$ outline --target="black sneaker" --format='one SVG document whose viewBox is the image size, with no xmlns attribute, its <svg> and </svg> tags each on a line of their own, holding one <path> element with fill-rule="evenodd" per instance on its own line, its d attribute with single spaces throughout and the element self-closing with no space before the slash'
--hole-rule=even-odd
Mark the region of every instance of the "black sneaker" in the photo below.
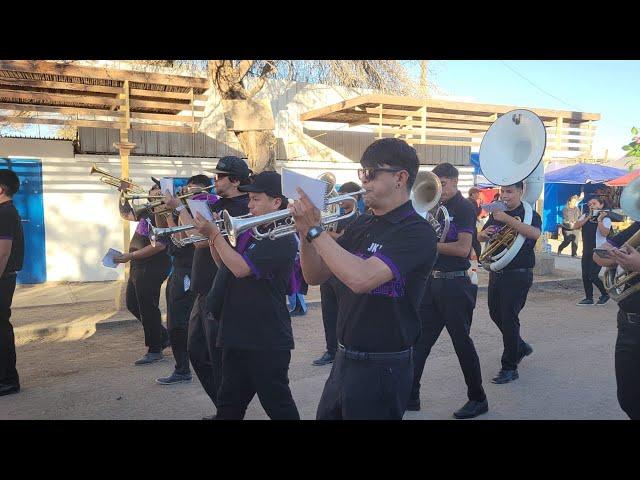
<svg viewBox="0 0 640 480">
<path fill-rule="evenodd" d="M 0 383 L 0 396 L 3 396 L 11 394 L 19 393 L 21 387 L 17 384 L 8 384 Z"/>
<path fill-rule="evenodd" d="M 407 405 L 406 410 L 409 411 L 420 411 L 421 407 L 420 401 L 419 397 L 415 398 L 410 399 L 408 404 Z"/>
<path fill-rule="evenodd" d="M 575 304 L 579 306 L 592 305 L 594 304 L 593 299 L 586 298 Z"/>
<path fill-rule="evenodd" d="M 525 357 L 533 353 L 533 348 L 528 344 L 526 342 L 524 347 L 521 351 L 518 358 L 517 363 L 519 364 L 522 360 Z"/>
<path fill-rule="evenodd" d="M 139 359 L 133 364 L 138 365 L 142 365 L 154 363 L 163 360 L 163 356 L 162 352 L 155 353 L 149 352 Z"/>
<path fill-rule="evenodd" d="M 312 364 L 315 366 L 321 366 L 329 364 L 334 362 L 335 357 L 335 353 L 331 353 L 327 351 L 320 358 L 313 361 Z"/>
<path fill-rule="evenodd" d="M 492 383 L 497 384 L 503 384 L 511 382 L 519 378 L 517 370 L 507 370 L 501 369 L 498 375 L 492 379 Z"/>
<path fill-rule="evenodd" d="M 184 374 L 178 373 L 174 371 L 171 375 L 167 377 L 163 377 L 156 379 L 156 383 L 163 385 L 169 385 L 181 383 L 186 383 L 191 382 L 192 378 L 191 374 Z"/>
<path fill-rule="evenodd" d="M 482 401 L 478 401 L 470 400 L 460 409 L 454 412 L 453 416 L 458 419 L 464 419 L 473 418 L 488 412 L 488 402 L 486 398 Z"/>
<path fill-rule="evenodd" d="M 597 305 L 603 305 L 607 303 L 610 298 L 610 296 L 606 294 L 605 295 L 601 295 L 599 299 L 596 304 Z"/>
</svg>

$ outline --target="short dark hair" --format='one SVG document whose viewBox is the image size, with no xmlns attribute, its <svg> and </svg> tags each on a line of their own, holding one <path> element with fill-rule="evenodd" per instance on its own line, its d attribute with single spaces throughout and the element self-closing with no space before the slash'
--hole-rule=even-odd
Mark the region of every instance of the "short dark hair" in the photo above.
<svg viewBox="0 0 640 480">
<path fill-rule="evenodd" d="M 354 182 L 347 182 L 343 184 L 342 184 L 338 190 L 339 193 L 353 193 L 358 191 L 361 190 L 361 186 Z"/>
<path fill-rule="evenodd" d="M 407 183 L 407 189 L 410 191 L 415 181 L 419 166 L 419 161 L 416 150 L 405 141 L 397 138 L 383 138 L 375 141 L 367 147 L 362 156 L 360 163 L 364 168 L 381 167 L 384 165 L 401 168 L 408 171 L 409 177 Z"/>
<path fill-rule="evenodd" d="M 20 181 L 17 175 L 14 171 L 6 169 L 2 169 L 0 172 L 0 184 L 4 189 L 7 196 L 11 198 L 18 192 L 20 185 Z"/>
<path fill-rule="evenodd" d="M 479 195 L 480 191 L 477 187 L 471 187 L 468 191 L 468 195 L 470 196 L 477 193 L 478 193 Z"/>
<path fill-rule="evenodd" d="M 189 178 L 187 183 L 190 184 L 205 187 L 211 186 L 211 178 L 206 175 L 202 174 L 198 174 L 193 176 Z"/>
<path fill-rule="evenodd" d="M 229 181 L 231 182 L 240 181 L 239 186 L 241 186 L 248 185 L 252 183 L 252 176 L 246 177 L 239 177 L 231 175 L 229 175 Z"/>
<path fill-rule="evenodd" d="M 446 163 L 441 163 L 435 166 L 432 171 L 438 177 L 454 179 L 458 179 L 459 175 L 459 171 L 456 167 L 449 163 L 445 162 Z"/>
</svg>

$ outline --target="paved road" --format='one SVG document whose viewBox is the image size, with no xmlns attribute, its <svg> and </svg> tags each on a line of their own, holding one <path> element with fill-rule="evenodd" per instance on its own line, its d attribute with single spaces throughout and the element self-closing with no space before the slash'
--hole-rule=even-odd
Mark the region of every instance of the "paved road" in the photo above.
<svg viewBox="0 0 640 480">
<path fill-rule="evenodd" d="M 576 307 L 575 302 L 582 298 L 582 292 L 572 289 L 539 288 L 532 292 L 522 315 L 523 337 L 534 347 L 534 354 L 524 360 L 519 370 L 521 379 L 506 385 L 492 385 L 489 380 L 498 371 L 502 345 L 501 337 L 488 316 L 485 293 L 479 295 L 472 333 L 479 355 L 491 411 L 480 419 L 626 419 L 616 400 L 613 349 L 616 335 L 615 318 L 616 307 L 613 302 L 603 307 Z M 41 343 L 31 343 L 18 347 L 18 367 L 24 388 L 20 394 L 0 397 L 0 419 L 198 419 L 203 415 L 213 413 L 213 408 L 197 381 L 187 385 L 161 386 L 154 383 L 154 378 L 170 373 L 174 362 L 170 355 L 162 363 L 141 367 L 133 366 L 133 362 L 143 353 L 143 335 L 141 326 L 132 325 L 111 330 L 99 331 L 86 339 Z M 290 371 L 291 388 L 303 419 L 313 419 L 330 366 L 313 367 L 310 362 L 322 353 L 324 340 L 319 309 L 314 309 L 305 317 L 294 318 L 294 332 L 296 343 Z M 421 392 L 423 408 L 421 412 L 407 412 L 404 419 L 450 419 L 453 411 L 465 402 L 465 385 L 451 342 L 445 331 L 434 348 L 426 366 Z M 256 397 L 249 408 L 247 419 L 267 419 Z"/>
</svg>

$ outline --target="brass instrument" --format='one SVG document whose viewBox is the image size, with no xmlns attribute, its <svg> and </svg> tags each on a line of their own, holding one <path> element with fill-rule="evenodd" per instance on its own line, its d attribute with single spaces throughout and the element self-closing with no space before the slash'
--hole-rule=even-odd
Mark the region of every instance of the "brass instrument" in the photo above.
<svg viewBox="0 0 640 480">
<path fill-rule="evenodd" d="M 232 246 L 236 246 L 239 235 L 248 230 L 252 230 L 252 234 L 258 241 L 267 238 L 273 240 L 287 235 L 296 233 L 295 224 L 291 211 L 289 209 L 285 209 L 259 216 L 237 217 L 232 217 L 226 210 L 223 212 L 224 230 L 229 241 Z M 355 214 L 357 207 L 356 197 L 361 194 L 365 193 L 364 188 L 359 191 L 336 196 L 325 201 L 326 205 L 336 204 L 347 201 L 354 203 L 354 208 L 351 212 L 341 215 L 339 213 L 333 214 L 322 214 L 321 222 L 323 226 L 337 222 L 350 217 Z M 266 232 L 259 231 L 259 227 L 265 226 L 273 224 Z"/>
<path fill-rule="evenodd" d="M 438 177 L 431 172 L 424 171 L 418 173 L 411 191 L 410 199 L 416 212 L 423 216 L 431 224 L 435 231 L 439 242 L 444 242 L 446 238 L 450 225 L 450 218 L 448 211 L 444 205 L 439 205 L 439 201 L 441 196 L 442 187 Z"/>
<path fill-rule="evenodd" d="M 629 272 L 616 265 L 606 269 L 604 275 L 603 281 L 606 291 L 614 301 L 619 302 L 640 290 L 640 282 L 634 283 L 630 282 L 637 278 L 640 272 Z M 621 210 L 632 219 L 636 221 L 640 221 L 640 178 L 632 181 L 623 191 L 620 200 Z M 625 243 L 639 251 L 640 243 L 640 231 L 635 234 Z"/>
<path fill-rule="evenodd" d="M 152 210 L 160 206 L 164 203 L 164 196 L 159 196 L 159 199 L 140 205 L 132 206 L 133 212 L 135 218 L 140 218 L 146 215 L 153 213 L 164 213 L 169 211 L 169 209 L 166 209 L 155 212 Z M 176 198 L 180 200 L 184 203 L 184 199 L 185 200 L 190 197 L 203 192 L 203 191 L 214 188 L 214 185 L 211 185 L 207 187 L 199 187 L 197 191 L 195 191 L 177 196 Z"/>
<path fill-rule="evenodd" d="M 543 122 L 535 113 L 521 108 L 506 113 L 493 122 L 484 136 L 480 148 L 480 167 L 485 177 L 495 185 L 508 186 L 523 181 L 524 189 L 521 199 L 525 214 L 521 221 L 530 226 L 533 216 L 533 206 L 542 192 L 544 185 L 544 168 L 542 159 L 546 146 L 546 130 Z M 505 225 L 492 236 L 478 260 L 487 271 L 500 271 L 513 260 L 524 244 L 526 238 L 513 228 Z"/>
<path fill-rule="evenodd" d="M 99 180 L 104 183 L 115 187 L 124 192 L 143 194 L 146 192 L 142 187 L 134 183 L 129 179 L 121 178 L 114 175 L 105 170 L 100 168 L 93 164 L 90 173 L 91 175 L 97 173 L 102 175 Z"/>
<path fill-rule="evenodd" d="M 326 183 L 325 196 L 326 199 L 337 197 L 338 193 L 335 188 L 337 181 L 335 175 L 331 172 L 324 172 L 316 178 Z M 334 214 L 339 213 L 340 208 L 338 204 L 327 204 L 324 213 L 327 214 Z M 326 230 L 330 231 L 334 231 L 338 224 L 336 223 L 326 225 Z"/>
</svg>

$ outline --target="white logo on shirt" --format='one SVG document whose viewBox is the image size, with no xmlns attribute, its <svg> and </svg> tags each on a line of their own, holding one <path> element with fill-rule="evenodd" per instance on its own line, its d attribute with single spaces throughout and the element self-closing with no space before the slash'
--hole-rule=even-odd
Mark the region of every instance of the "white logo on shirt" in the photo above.
<svg viewBox="0 0 640 480">
<path fill-rule="evenodd" d="M 372 253 L 376 253 L 377 251 L 378 250 L 382 248 L 382 246 L 381 244 L 373 243 L 368 247 L 367 251 Z"/>
</svg>

